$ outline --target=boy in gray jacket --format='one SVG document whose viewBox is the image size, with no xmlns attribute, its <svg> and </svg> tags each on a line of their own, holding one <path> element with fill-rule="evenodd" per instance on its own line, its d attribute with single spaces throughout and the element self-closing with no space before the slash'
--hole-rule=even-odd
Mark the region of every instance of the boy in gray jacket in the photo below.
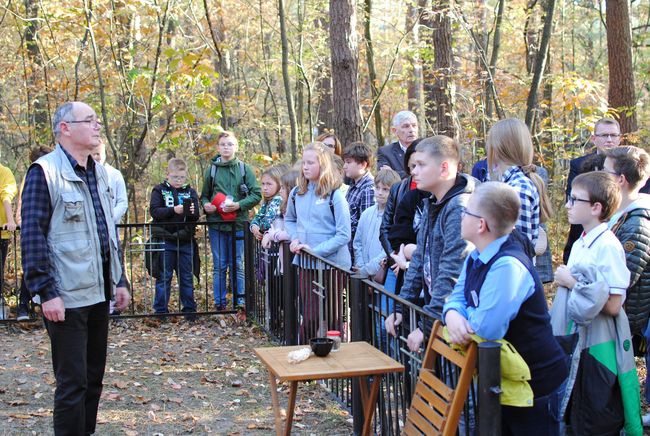
<svg viewBox="0 0 650 436">
<path fill-rule="evenodd" d="M 460 237 L 461 213 L 475 187 L 475 181 L 472 177 L 457 172 L 460 155 L 460 146 L 454 139 L 441 135 L 423 139 L 418 145 L 412 158 L 415 162 L 415 167 L 410 171 L 418 189 L 432 193 L 431 197 L 424 200 L 422 219 L 417 236 L 417 247 L 409 264 L 403 285 L 399 293 L 400 297 L 417 304 L 422 292 L 424 299 L 423 309 L 441 320 L 443 306 L 446 298 L 452 291 L 459 276 L 466 256 L 475 247 Z M 423 331 L 426 327 L 422 325 L 408 335 L 408 347 L 413 351 L 418 351 L 424 339 Z M 396 312 L 388 317 L 385 322 L 386 329 L 392 336 L 397 336 L 396 328 L 402 321 L 401 307 L 397 305 Z"/>
</svg>

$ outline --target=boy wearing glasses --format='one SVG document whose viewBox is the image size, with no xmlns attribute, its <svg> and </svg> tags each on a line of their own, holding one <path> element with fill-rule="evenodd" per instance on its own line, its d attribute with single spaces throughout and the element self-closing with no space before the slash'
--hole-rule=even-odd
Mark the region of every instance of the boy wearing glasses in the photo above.
<svg viewBox="0 0 650 436">
<path fill-rule="evenodd" d="M 186 319 L 191 322 L 195 319 L 196 305 L 193 295 L 193 275 L 199 276 L 199 268 L 195 266 L 195 257 L 198 261 L 198 252 L 194 234 L 199 215 L 198 193 L 189 185 L 187 178 L 187 165 L 183 159 L 173 158 L 168 161 L 166 180 L 152 189 L 150 203 L 150 213 L 153 219 L 152 239 L 159 243 L 154 247 L 165 251 L 155 251 L 146 254 L 156 258 L 152 262 L 152 275 L 156 276 L 155 297 L 153 307 L 156 313 L 163 314 L 168 313 L 168 305 L 170 297 L 172 276 L 176 270 L 179 286 L 180 300 L 183 312 L 187 312 Z"/>
<path fill-rule="evenodd" d="M 612 231 L 608 227 L 608 222 L 621 203 L 620 187 L 613 176 L 602 170 L 579 175 L 574 179 L 566 206 L 570 223 L 582 226 L 584 230 L 571 249 L 567 265 L 560 265 L 555 272 L 555 280 L 560 287 L 555 298 L 551 312 L 555 335 L 575 335 L 578 341 L 572 361 L 572 368 L 565 399 L 567 420 L 573 434 L 617 434 L 625 427 L 626 434 L 642 434 L 638 377 L 634 360 L 629 323 L 623 306 L 630 281 L 630 276 L 623 247 Z"/>
<path fill-rule="evenodd" d="M 476 188 L 462 214 L 461 236 L 476 247 L 467 258 L 453 291 L 443 308 L 443 315 L 452 343 L 465 344 L 470 341 L 473 333 L 486 340 L 507 340 L 522 357 L 530 370 L 531 377 L 528 382 L 532 391 L 532 398 L 528 398 L 518 407 L 503 404 L 502 409 L 502 434 L 559 435 L 559 409 L 564 390 L 564 381 L 568 374 L 567 360 L 552 332 L 543 287 L 532 261 L 525 252 L 520 238 L 510 236 L 520 212 L 519 194 L 509 185 L 499 182 L 485 182 Z"/>
</svg>

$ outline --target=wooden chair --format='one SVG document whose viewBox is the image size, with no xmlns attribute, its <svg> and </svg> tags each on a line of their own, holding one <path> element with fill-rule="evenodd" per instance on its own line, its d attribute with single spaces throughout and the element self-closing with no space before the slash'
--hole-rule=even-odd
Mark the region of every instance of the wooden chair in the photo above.
<svg viewBox="0 0 650 436">
<path fill-rule="evenodd" d="M 406 421 L 403 431 L 405 435 L 455 435 L 458 424 L 469 389 L 475 369 L 477 356 L 477 347 L 475 342 L 471 342 L 463 354 L 451 348 L 442 336 L 443 326 L 441 322 L 435 321 L 427 347 L 411 404 L 406 417 Z M 449 361 L 450 366 L 456 366 L 460 368 L 460 375 L 455 389 L 448 387 L 440 374 L 435 372 L 434 367 L 438 355 Z"/>
</svg>

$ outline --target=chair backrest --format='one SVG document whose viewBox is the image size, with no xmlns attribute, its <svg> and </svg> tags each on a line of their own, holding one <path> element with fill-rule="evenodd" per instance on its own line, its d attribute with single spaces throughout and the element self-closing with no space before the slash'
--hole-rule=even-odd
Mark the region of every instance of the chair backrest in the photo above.
<svg viewBox="0 0 650 436">
<path fill-rule="evenodd" d="M 437 320 L 433 326 L 410 407 L 406 417 L 406 421 L 403 431 L 405 435 L 455 435 L 458 424 L 469 389 L 476 365 L 477 353 L 477 345 L 472 341 L 462 353 L 452 348 L 443 338 L 443 325 Z M 451 380 L 456 381 L 455 388 L 449 386 Z M 436 366 L 442 360 L 444 364 Z"/>
</svg>

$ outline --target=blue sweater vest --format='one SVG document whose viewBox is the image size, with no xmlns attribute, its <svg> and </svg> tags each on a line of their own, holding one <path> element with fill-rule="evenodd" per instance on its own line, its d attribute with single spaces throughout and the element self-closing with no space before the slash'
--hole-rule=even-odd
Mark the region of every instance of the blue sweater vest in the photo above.
<svg viewBox="0 0 650 436">
<path fill-rule="evenodd" d="M 535 281 L 535 291 L 528 299 L 523 302 L 516 316 L 510 323 L 504 339 L 511 343 L 527 364 L 531 372 L 531 379 L 530 384 L 536 399 L 552 392 L 565 380 L 568 375 L 567 357 L 554 337 L 550 323 L 550 319 L 542 285 L 531 259 L 525 254 L 521 245 L 512 235 L 504 243 L 496 255 L 486 264 L 479 263 L 475 265 L 476 261 L 469 255 L 468 259 L 464 292 L 469 307 L 476 307 L 470 291 L 474 290 L 479 296 L 479 305 L 481 288 L 490 269 L 496 260 L 504 256 L 511 256 L 520 261 L 527 269 Z M 496 288 L 493 292 L 499 292 Z"/>
</svg>

